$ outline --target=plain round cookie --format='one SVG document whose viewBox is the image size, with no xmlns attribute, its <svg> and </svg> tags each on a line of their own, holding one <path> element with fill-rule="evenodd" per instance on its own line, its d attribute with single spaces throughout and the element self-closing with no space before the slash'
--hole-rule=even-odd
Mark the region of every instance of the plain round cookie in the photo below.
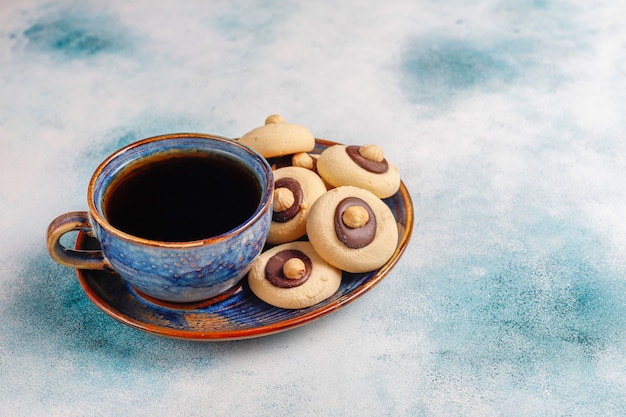
<svg viewBox="0 0 626 417">
<path fill-rule="evenodd" d="M 396 249 L 398 242 L 398 229 L 396 221 L 389 207 L 379 198 L 369 191 L 353 186 L 342 186 L 328 191 L 317 199 L 310 211 L 307 221 L 307 230 L 308 238 L 318 254 L 330 264 L 345 271 L 355 273 L 372 271 L 384 265 L 392 256 Z M 336 211 L 343 211 L 337 207 L 345 204 L 346 201 L 350 202 L 347 206 L 360 205 L 359 200 L 363 201 L 369 206 L 372 212 L 368 214 L 368 224 L 361 227 L 373 227 L 373 240 L 348 247 L 336 230 Z M 358 227 L 346 229 L 358 232 L 367 230 Z M 375 218 L 375 223 L 370 223 L 372 213 Z M 344 221 L 340 215 L 339 221 Z"/>
<path fill-rule="evenodd" d="M 394 165 L 385 160 L 382 151 L 379 147 L 372 145 L 367 145 L 360 147 L 349 147 L 352 148 L 357 148 L 367 156 L 361 159 L 375 158 L 380 159 L 387 164 L 387 170 L 383 173 L 378 173 L 369 171 L 358 164 L 354 159 L 350 157 L 347 151 L 348 147 L 344 145 L 333 145 L 323 151 L 318 158 L 316 166 L 319 174 L 327 183 L 335 187 L 350 185 L 365 189 L 371 192 L 380 198 L 386 198 L 391 196 L 397 192 L 400 186 L 400 177 L 398 168 Z"/>
<path fill-rule="evenodd" d="M 296 124 L 286 123 L 280 115 L 271 115 L 266 120 L 264 125 L 256 128 L 248 132 L 238 139 L 239 142 L 248 146 L 256 151 L 264 157 L 269 158 L 287 155 L 302 152 L 309 152 L 313 150 L 315 146 L 315 139 L 312 133 L 306 128 Z"/>
<path fill-rule="evenodd" d="M 253 293 L 261 300 L 276 307 L 288 309 L 296 309 L 310 307 L 332 296 L 338 289 L 341 283 L 342 272 L 329 264 L 320 257 L 309 242 L 299 241 L 276 246 L 264 252 L 255 259 L 248 275 L 248 283 Z M 306 280 L 299 285 L 291 287 L 280 287 L 272 284 L 266 275 L 266 268 L 272 258 L 280 259 L 281 253 L 289 255 L 287 251 L 296 251 L 306 256 L 310 261 L 310 274 Z M 278 279 L 291 281 L 283 276 Z"/>
<path fill-rule="evenodd" d="M 267 240 L 271 244 L 279 244 L 288 242 L 298 239 L 306 234 L 306 222 L 310 209 L 315 201 L 326 192 L 326 187 L 319 175 L 309 169 L 293 166 L 280 168 L 274 171 L 275 186 L 273 204 L 273 216 Z"/>
</svg>

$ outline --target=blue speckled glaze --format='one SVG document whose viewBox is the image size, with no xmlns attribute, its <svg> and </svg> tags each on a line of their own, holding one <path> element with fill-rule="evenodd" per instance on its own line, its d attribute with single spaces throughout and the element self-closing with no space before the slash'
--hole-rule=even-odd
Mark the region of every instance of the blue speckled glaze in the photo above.
<svg viewBox="0 0 626 417">
<path fill-rule="evenodd" d="M 300 309 L 282 309 L 267 304 L 254 295 L 245 280 L 239 288 L 223 297 L 219 297 L 208 302 L 189 305 L 173 305 L 147 299 L 132 289 L 119 276 L 97 271 L 78 271 L 78 278 L 90 299 L 99 307 L 113 317 L 127 325 L 159 335 L 194 340 L 221 340 L 242 339 L 267 335 L 297 327 L 310 322 L 336 310 L 360 297 L 380 282 L 392 269 L 407 246 L 413 229 L 413 206 L 407 188 L 401 183 L 400 191 L 384 200 L 396 219 L 400 237 L 396 251 L 390 260 L 382 267 L 371 272 L 352 274 L 344 271 L 340 288 L 329 298 L 311 307 Z M 82 233 L 76 242 L 79 249 L 96 249 L 99 243 Z M 336 143 L 318 139 L 313 153 L 319 153 Z"/>
<path fill-rule="evenodd" d="M 626 417 L 626 77 L 626 32 L 624 2 L 569 0 L 424 0 L 317 2 L 313 1 L 1 0 L 0 7 L 0 270 L 0 415 L 62 417 L 234 416 L 553 417 Z M 217 303 L 175 309 L 137 294 L 119 275 L 98 271 L 76 271 L 53 262 L 44 246 L 45 229 L 58 213 L 86 209 L 86 190 L 91 174 L 103 158 L 131 142 L 169 132 L 210 132 L 238 138 L 274 113 L 310 129 L 315 136 L 350 144 L 376 143 L 399 169 L 415 206 L 415 228 L 410 242 L 398 263 L 380 283 L 350 304 L 296 329 L 292 324 L 315 311 L 278 311 L 253 298 L 243 279 L 240 290 Z M 344 277 L 337 302 L 372 280 L 366 274 Z M 264 326 L 274 330 L 283 323 L 291 330 L 264 336 L 224 342 L 232 332 L 250 337 L 268 334 L 247 330 Z M 181 334 L 179 339 L 156 336 L 157 331 Z M 196 343 L 188 339 L 207 340 L 211 333 L 220 343 Z M 65 247 L 76 247 L 69 233 Z"/>
<path fill-rule="evenodd" d="M 220 294 L 232 287 L 247 273 L 250 264 L 262 250 L 269 228 L 271 213 L 271 198 L 273 184 L 271 170 L 266 160 L 250 149 L 228 139 L 199 135 L 195 136 L 186 134 L 156 137 L 133 143 L 110 156 L 98 168 L 90 184 L 88 195 L 91 221 L 95 235 L 100 242 L 104 255 L 111 265 L 132 287 L 154 298 L 174 302 L 191 302 L 206 299 Z M 198 241 L 177 243 L 171 242 L 157 242 L 130 236 L 114 228 L 106 222 L 103 206 L 108 188 L 120 175 L 124 175 L 128 166 L 161 155 L 182 152 L 209 152 L 220 157 L 239 161 L 253 173 L 261 187 L 262 200 L 253 215 L 237 228 L 218 236 Z"/>
</svg>

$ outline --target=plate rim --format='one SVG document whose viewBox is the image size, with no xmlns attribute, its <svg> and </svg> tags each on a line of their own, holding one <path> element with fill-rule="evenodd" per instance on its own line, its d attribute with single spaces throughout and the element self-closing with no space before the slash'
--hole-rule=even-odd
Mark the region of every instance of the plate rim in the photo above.
<svg viewBox="0 0 626 417">
<path fill-rule="evenodd" d="M 400 230 L 400 238 L 397 246 L 391 258 L 383 266 L 372 272 L 376 274 L 364 284 L 328 304 L 321 306 L 301 315 L 278 322 L 242 329 L 224 330 L 201 332 L 184 329 L 169 328 L 150 324 L 129 316 L 105 301 L 89 283 L 88 275 L 97 271 L 93 271 L 77 269 L 76 273 L 80 284 L 89 299 L 101 310 L 114 319 L 128 326 L 145 332 L 164 337 L 194 341 L 226 341 L 248 339 L 265 336 L 293 329 L 309 323 L 333 312 L 351 303 L 369 291 L 383 280 L 395 266 L 401 258 L 407 247 L 413 231 L 414 219 L 413 203 L 407 188 L 402 180 L 399 189 L 395 195 L 400 194 L 401 201 L 405 202 L 403 219 L 405 219 L 404 230 Z M 80 250 L 88 237 L 87 232 L 80 231 L 77 237 L 75 247 Z M 328 147 L 341 143 L 316 138 L 316 146 L 321 145 Z M 242 290 L 243 284 L 239 284 L 239 288 L 230 295 Z M 133 295 L 133 290 L 128 292 Z"/>
</svg>

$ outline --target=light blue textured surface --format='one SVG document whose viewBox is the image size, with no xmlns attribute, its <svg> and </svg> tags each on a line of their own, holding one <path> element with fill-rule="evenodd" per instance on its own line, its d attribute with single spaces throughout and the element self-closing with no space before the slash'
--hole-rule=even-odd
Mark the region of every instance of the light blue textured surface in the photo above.
<svg viewBox="0 0 626 417">
<path fill-rule="evenodd" d="M 626 416 L 626 98 L 626 6 L 610 1 L 394 1 L 390 2 L 224 1 L 4 1 L 0 5 L 0 411 L 7 416 L 303 415 L 442 416 Z M 172 132 L 193 131 L 236 137 L 259 125 L 272 112 L 310 128 L 317 137 L 354 144 L 377 143 L 399 168 L 415 204 L 416 222 L 410 246 L 393 272 L 369 293 L 347 307 L 304 327 L 264 338 L 238 342 L 196 343 L 155 337 L 124 326 L 98 310 L 84 295 L 72 270 L 54 264 L 44 246 L 46 225 L 61 212 L 86 209 L 86 185 L 97 164 L 115 149 L 140 138 Z"/>
</svg>

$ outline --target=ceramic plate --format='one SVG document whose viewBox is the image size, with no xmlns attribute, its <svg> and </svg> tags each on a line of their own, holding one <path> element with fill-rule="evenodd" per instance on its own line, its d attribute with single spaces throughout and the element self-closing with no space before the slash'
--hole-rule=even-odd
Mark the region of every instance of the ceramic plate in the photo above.
<svg viewBox="0 0 626 417">
<path fill-rule="evenodd" d="M 374 287 L 391 271 L 408 245 L 413 225 L 413 208 L 410 196 L 403 182 L 399 191 L 393 196 L 384 200 L 395 216 L 399 230 L 399 244 L 391 259 L 379 269 L 366 273 L 352 274 L 344 272 L 340 288 L 332 297 L 312 307 L 294 310 L 282 309 L 271 306 L 258 299 L 250 290 L 245 278 L 242 283 L 227 294 L 205 302 L 188 304 L 167 303 L 151 299 L 138 293 L 124 282 L 118 275 L 100 271 L 77 270 L 77 274 L 82 288 L 95 305 L 112 317 L 129 326 L 161 336 L 201 341 L 232 340 L 264 336 L 301 326 L 330 313 L 353 301 Z M 91 249 L 97 247 L 97 242 L 81 231 L 76 242 L 77 249 Z M 319 153 L 335 143 L 317 139 L 315 152 Z"/>
</svg>

